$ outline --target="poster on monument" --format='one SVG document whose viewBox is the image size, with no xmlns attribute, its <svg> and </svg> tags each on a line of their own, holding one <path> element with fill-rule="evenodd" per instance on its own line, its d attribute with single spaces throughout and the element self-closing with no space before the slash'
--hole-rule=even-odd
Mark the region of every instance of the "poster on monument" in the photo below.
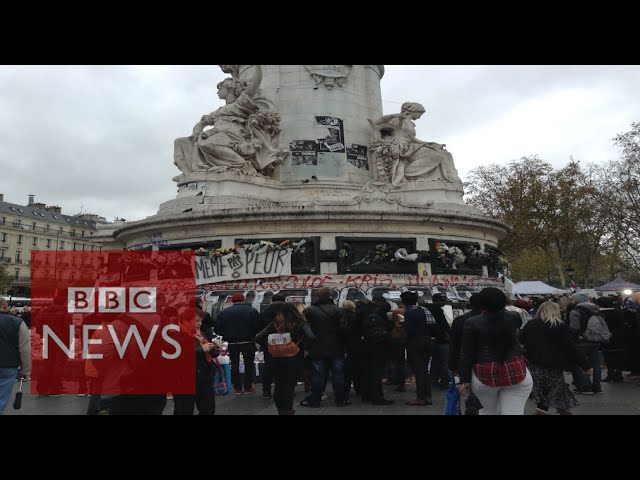
<svg viewBox="0 0 640 480">
<path fill-rule="evenodd" d="M 318 151 L 318 145 L 317 141 L 297 140 L 290 143 L 290 148 L 292 159 L 292 165 L 296 166 L 305 165 L 315 166 L 318 162 L 317 149 Z"/>
<path fill-rule="evenodd" d="M 249 251 L 242 249 L 236 253 L 223 256 L 211 257 L 196 256 L 196 286 L 248 279 L 272 278 L 291 275 L 292 249 L 257 251 Z"/>
<path fill-rule="evenodd" d="M 325 127 L 328 129 L 329 133 L 325 138 L 319 140 L 319 152 L 345 153 L 346 149 L 344 142 L 344 131 L 343 120 L 335 117 L 327 116 L 316 116 L 316 122 L 318 126 Z"/>
<path fill-rule="evenodd" d="M 347 161 L 351 164 L 360 169 L 369 170 L 369 163 L 367 154 L 368 150 L 367 146 L 355 144 L 348 144 L 347 147 Z"/>
</svg>

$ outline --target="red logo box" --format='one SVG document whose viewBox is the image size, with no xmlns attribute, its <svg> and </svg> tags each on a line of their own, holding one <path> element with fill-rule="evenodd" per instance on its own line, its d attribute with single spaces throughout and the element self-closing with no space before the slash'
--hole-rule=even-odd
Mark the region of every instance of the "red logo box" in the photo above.
<svg viewBox="0 0 640 480">
<path fill-rule="evenodd" d="M 33 251 L 31 265 L 32 291 L 32 394 L 114 394 L 195 394 L 195 264 L 193 252 L 109 251 L 97 252 Z"/>
</svg>

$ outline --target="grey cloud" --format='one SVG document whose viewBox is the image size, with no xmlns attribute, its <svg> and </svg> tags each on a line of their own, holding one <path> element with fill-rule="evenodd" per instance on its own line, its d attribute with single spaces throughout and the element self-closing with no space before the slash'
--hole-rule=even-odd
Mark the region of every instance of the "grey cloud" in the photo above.
<svg viewBox="0 0 640 480">
<path fill-rule="evenodd" d="M 216 93 L 216 84 L 225 77 L 216 65 L 201 66 L 177 66 L 161 68 L 125 66 L 45 66 L 0 67 L 0 191 L 8 202 L 24 203 L 29 193 L 36 194 L 39 201 L 62 205 L 65 213 L 77 213 L 81 207 L 111 219 L 116 216 L 137 219 L 154 214 L 161 203 L 175 197 L 176 188 L 171 178 L 179 173 L 172 163 L 173 139 L 189 134 L 200 117 L 221 105 Z M 575 125 L 575 135 L 561 140 L 540 138 L 538 151 L 518 151 L 518 144 L 501 154 L 506 158 L 483 157 L 502 163 L 530 153 L 545 153 L 566 163 L 569 154 L 587 157 L 589 151 L 609 151 L 610 138 L 626 129 L 638 114 L 637 86 L 640 82 L 640 68 L 631 66 L 387 66 L 382 89 L 386 114 L 398 112 L 403 101 L 423 102 L 429 113 L 418 122 L 418 137 L 447 144 L 452 152 L 463 152 L 456 161 L 463 175 L 472 161 L 463 153 L 470 148 L 467 143 L 479 129 L 502 117 L 518 104 L 552 92 L 574 88 L 593 89 L 610 93 L 613 103 L 599 115 L 608 122 L 600 125 L 598 118 L 585 118 Z M 497 142 L 509 141 L 502 132 L 490 132 Z"/>
</svg>

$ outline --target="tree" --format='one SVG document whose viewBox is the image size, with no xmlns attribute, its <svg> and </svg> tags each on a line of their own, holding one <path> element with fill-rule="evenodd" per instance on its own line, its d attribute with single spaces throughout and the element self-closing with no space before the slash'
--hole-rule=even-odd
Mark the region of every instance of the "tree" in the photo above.
<svg viewBox="0 0 640 480">
<path fill-rule="evenodd" d="M 610 189 L 610 194 L 618 203 L 617 211 L 619 218 L 620 248 L 625 260 L 631 263 L 636 269 L 640 269 L 640 121 L 631 124 L 631 131 L 616 136 L 613 140 L 616 146 L 620 147 L 622 156 L 620 160 L 611 164 L 616 182 Z"/>
<path fill-rule="evenodd" d="M 586 249 L 591 252 L 594 244 L 600 244 L 592 239 L 600 233 L 594 226 L 592 212 L 596 197 L 596 190 L 582 171 L 579 162 L 572 159 L 567 166 L 557 171 L 548 163 L 535 156 L 513 161 L 506 166 L 493 165 L 476 169 L 470 173 L 470 181 L 467 185 L 469 203 L 477 207 L 487 215 L 510 225 L 513 229 L 501 243 L 502 250 L 511 259 L 517 258 L 524 251 L 534 252 L 538 249 L 543 252 L 548 263 L 547 267 L 537 265 L 535 269 L 555 270 L 562 285 L 566 287 L 565 268 L 578 254 Z"/>
<path fill-rule="evenodd" d="M 0 265 L 0 292 L 4 292 L 11 286 L 13 279 L 11 275 L 7 272 L 5 267 L 2 265 Z"/>
</svg>

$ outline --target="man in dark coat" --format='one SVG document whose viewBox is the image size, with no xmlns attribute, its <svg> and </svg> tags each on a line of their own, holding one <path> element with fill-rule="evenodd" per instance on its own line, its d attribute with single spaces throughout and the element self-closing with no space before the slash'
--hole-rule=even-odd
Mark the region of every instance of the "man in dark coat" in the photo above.
<svg viewBox="0 0 640 480">
<path fill-rule="evenodd" d="M 304 314 L 316 338 L 311 347 L 310 354 L 313 366 L 313 373 L 311 393 L 300 405 L 315 408 L 319 407 L 326 382 L 327 368 L 331 370 L 334 399 L 337 406 L 345 406 L 351 403 L 345 399 L 344 374 L 344 358 L 345 354 L 344 337 L 344 311 L 334 303 L 332 299 L 333 291 L 328 288 L 321 288 L 317 294 L 317 301 L 311 306 L 304 310 Z"/>
<path fill-rule="evenodd" d="M 244 294 L 238 293 L 232 296 L 233 306 L 220 312 L 217 323 L 217 333 L 223 336 L 224 340 L 230 344 L 228 349 L 231 362 L 231 373 L 234 390 L 236 394 L 248 394 L 257 392 L 253 384 L 254 361 L 256 349 L 254 339 L 259 330 L 258 325 L 259 312 L 250 305 L 245 303 Z M 239 366 L 239 359 L 241 352 L 243 357 L 245 369 L 244 382 L 242 382 Z"/>
<path fill-rule="evenodd" d="M 434 385 L 438 385 L 442 389 L 446 389 L 449 383 L 448 374 L 449 345 L 451 328 L 446 318 L 442 307 L 446 305 L 447 299 L 446 295 L 438 293 L 433 295 L 433 304 L 427 303 L 423 305 L 433 316 L 439 329 L 442 333 L 439 338 L 433 338 L 433 354 L 431 362 L 432 367 L 430 373 L 431 380 Z"/>
<path fill-rule="evenodd" d="M 363 355 L 364 359 L 362 376 L 365 380 L 362 396 L 363 403 L 369 401 L 376 405 L 391 405 L 393 400 L 384 399 L 382 384 L 385 363 L 389 356 L 390 352 L 391 332 L 395 323 L 388 317 L 391 307 L 381 293 L 374 295 L 371 303 L 362 306 L 357 314 L 362 316 Z"/>
</svg>

